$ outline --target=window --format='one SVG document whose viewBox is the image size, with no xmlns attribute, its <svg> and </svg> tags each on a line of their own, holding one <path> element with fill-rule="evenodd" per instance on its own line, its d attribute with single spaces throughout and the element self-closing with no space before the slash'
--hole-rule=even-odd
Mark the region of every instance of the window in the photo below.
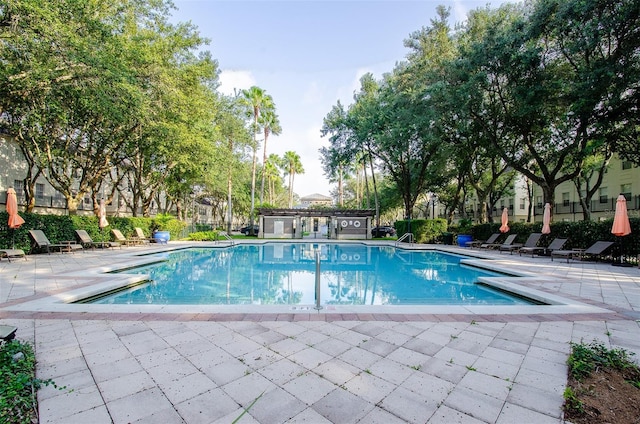
<svg viewBox="0 0 640 424">
<path fill-rule="evenodd" d="M 521 198 L 520 200 L 519 207 L 520 210 L 524 210 L 526 206 L 526 200 L 525 198 Z"/>
<path fill-rule="evenodd" d="M 626 183 L 628 184 L 621 184 L 620 189 L 620 194 L 624 195 L 627 201 L 631 201 L 632 185 L 631 183 Z"/>
<path fill-rule="evenodd" d="M 607 203 L 608 201 L 608 191 L 607 187 L 601 187 L 599 190 L 599 202 L 602 203 Z"/>
<path fill-rule="evenodd" d="M 629 161 L 624 160 L 623 162 L 622 160 L 622 170 L 627 170 L 632 168 L 632 163 Z"/>
<path fill-rule="evenodd" d="M 14 180 L 14 185 L 13 185 L 16 192 L 16 195 L 19 197 L 24 195 L 24 182 L 21 180 Z"/>
<path fill-rule="evenodd" d="M 542 199 L 543 201 L 542 196 L 536 196 L 536 203 L 538 208 L 542 208 L 543 206 L 542 201 Z"/>
<path fill-rule="evenodd" d="M 562 194 L 562 198 L 563 206 L 568 207 L 570 204 L 570 193 L 568 192 L 563 192 Z"/>
<path fill-rule="evenodd" d="M 85 196 L 83 200 L 83 203 L 86 205 L 90 205 L 91 203 L 91 198 L 89 196 Z"/>
<path fill-rule="evenodd" d="M 40 183 L 36 183 L 35 192 L 36 190 L 36 194 L 35 198 L 40 200 L 44 199 L 44 184 Z"/>
</svg>

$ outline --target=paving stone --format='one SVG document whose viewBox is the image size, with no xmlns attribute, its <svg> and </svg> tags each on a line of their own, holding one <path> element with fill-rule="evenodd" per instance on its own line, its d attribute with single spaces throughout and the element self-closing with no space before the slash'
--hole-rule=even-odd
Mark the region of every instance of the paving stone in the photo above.
<svg viewBox="0 0 640 424">
<path fill-rule="evenodd" d="M 103 400 L 95 385 L 76 390 L 70 391 L 59 391 L 58 396 L 51 396 L 41 400 L 39 397 L 38 407 L 40 417 L 46 417 L 45 421 L 56 423 L 60 423 L 65 422 L 66 418 L 78 414 L 104 406 Z"/>
<path fill-rule="evenodd" d="M 332 359 L 332 356 L 329 355 L 314 348 L 306 348 L 291 355 L 287 357 L 293 361 L 306 368 L 312 370 L 320 366 L 324 363 Z"/>
<path fill-rule="evenodd" d="M 306 406 L 303 402 L 296 398 L 286 391 L 280 388 L 276 388 L 264 394 L 251 408 L 248 413 L 260 423 L 281 423 L 290 420 L 304 410 Z"/>
<path fill-rule="evenodd" d="M 365 372 L 362 373 L 348 381 L 344 386 L 349 392 L 354 394 L 372 404 L 376 404 L 390 394 L 396 387 L 396 385 L 385 380 Z"/>
<path fill-rule="evenodd" d="M 199 373 L 194 373 L 172 381 L 168 383 L 160 384 L 158 385 L 172 404 L 177 404 L 186 400 L 197 396 L 214 389 L 217 387 L 213 381 L 203 374 Z"/>
<path fill-rule="evenodd" d="M 420 371 L 443 379 L 456 384 L 464 377 L 468 371 L 466 367 L 447 360 L 447 361 L 437 358 L 431 358 L 421 365 Z"/>
<path fill-rule="evenodd" d="M 238 410 L 238 404 L 220 389 L 214 389 L 175 405 L 176 410 L 186 423 L 193 424 L 208 424 L 228 415 L 232 412 Z"/>
<path fill-rule="evenodd" d="M 372 411 L 367 414 L 361 421 L 362 423 L 373 424 L 404 424 L 407 422 L 405 420 L 390 413 L 376 406 Z"/>
<path fill-rule="evenodd" d="M 463 413 L 457 410 L 442 404 L 436 411 L 427 421 L 430 424 L 486 424 L 486 422 Z M 522 422 L 517 420 L 512 423 L 524 424 Z"/>
<path fill-rule="evenodd" d="M 109 402 L 149 389 L 156 387 L 156 382 L 148 375 L 146 371 L 139 371 L 139 372 L 128 374 L 100 382 L 98 386 L 105 402 Z"/>
<path fill-rule="evenodd" d="M 560 420 L 556 417 L 552 417 L 548 415 L 527 409 L 520 406 L 507 403 L 502 410 L 500 415 L 495 422 L 497 424 L 524 423 L 547 424 L 558 424 Z"/>
<path fill-rule="evenodd" d="M 400 386 L 379 403 L 380 407 L 396 416 L 397 416 L 410 423 L 423 423 L 427 421 L 428 417 L 432 416 L 438 406 L 435 402 L 430 402 L 420 395 L 401 387 Z"/>
<path fill-rule="evenodd" d="M 85 424 L 89 423 L 94 424 L 114 424 L 114 423 L 107 410 L 106 406 L 102 405 L 91 409 L 79 412 L 69 416 L 64 417 L 63 423 L 68 424 Z M 40 416 L 39 424 L 58 424 L 62 421 L 53 420 L 49 417 L 44 418 Z"/>
<path fill-rule="evenodd" d="M 251 369 L 236 359 L 231 359 L 231 360 L 215 365 L 207 367 L 202 370 L 207 376 L 219 386 L 222 386 L 241 377 L 250 373 Z"/>
<path fill-rule="evenodd" d="M 260 369 L 258 372 L 274 384 L 281 385 L 302 374 L 307 371 L 307 369 L 286 358 L 284 358 Z M 316 370 L 317 372 L 320 368 L 319 366 Z"/>
<path fill-rule="evenodd" d="M 276 384 L 265 377 L 256 372 L 254 372 L 235 380 L 221 387 L 223 391 L 239 404 L 247 407 L 257 398 L 267 392 L 276 388 Z"/>
<path fill-rule="evenodd" d="M 326 396 L 311 406 L 315 411 L 328 420 L 333 423 L 349 424 L 358 422 L 374 408 L 374 405 L 353 394 L 341 388 L 337 388 Z"/>
<path fill-rule="evenodd" d="M 307 372 L 299 376 L 280 386 L 285 390 L 308 405 L 312 404 L 319 400 L 326 395 L 337 388 L 337 386 L 329 381 L 311 372 Z"/>
<path fill-rule="evenodd" d="M 524 384 L 514 384 L 507 398 L 508 403 L 521 406 L 525 408 L 558 418 L 561 418 L 564 404 L 564 398 L 556 393 L 540 389 Z"/>
<path fill-rule="evenodd" d="M 457 386 L 446 399 L 444 405 L 483 421 L 490 423 L 495 422 L 501 411 L 504 401 L 496 399 L 495 397 L 479 393 L 473 390 Z"/>
<path fill-rule="evenodd" d="M 172 407 L 172 405 L 160 390 L 156 387 L 148 389 L 108 402 L 107 407 L 115 423 L 129 423 L 151 415 L 157 411 Z"/>
</svg>

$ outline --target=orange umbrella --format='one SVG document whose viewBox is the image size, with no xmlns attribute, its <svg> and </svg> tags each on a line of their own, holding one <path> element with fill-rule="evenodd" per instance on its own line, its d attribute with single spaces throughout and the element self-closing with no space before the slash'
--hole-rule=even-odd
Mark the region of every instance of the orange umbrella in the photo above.
<svg viewBox="0 0 640 424">
<path fill-rule="evenodd" d="M 106 217 L 106 208 L 105 203 L 103 198 L 100 203 L 99 212 L 99 226 L 101 229 L 109 225 L 109 224 Z"/>
<path fill-rule="evenodd" d="M 501 222 L 502 224 L 500 228 L 500 232 L 505 233 L 509 231 L 508 220 L 508 210 L 505 206 L 502 213 Z"/>
<path fill-rule="evenodd" d="M 544 207 L 543 220 L 542 234 L 550 234 L 551 232 L 550 225 L 551 211 L 551 207 L 549 203 L 546 203 Z"/>
<path fill-rule="evenodd" d="M 621 194 L 618 196 L 616 204 L 616 209 L 612 228 L 610 232 L 616 236 L 625 236 L 631 233 L 631 229 L 627 211 L 626 200 L 625 196 Z"/>
<path fill-rule="evenodd" d="M 18 214 L 18 210 L 16 193 L 14 189 L 10 187 L 7 191 L 6 209 L 9 216 L 8 223 L 9 228 L 14 229 L 19 228 L 25 222 L 23 218 Z"/>
</svg>

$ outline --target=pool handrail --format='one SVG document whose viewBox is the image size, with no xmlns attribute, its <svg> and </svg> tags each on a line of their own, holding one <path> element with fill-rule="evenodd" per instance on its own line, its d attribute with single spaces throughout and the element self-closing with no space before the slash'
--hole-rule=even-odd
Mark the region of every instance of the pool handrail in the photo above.
<svg viewBox="0 0 640 424">
<path fill-rule="evenodd" d="M 405 234 L 401 236 L 398 240 L 396 240 L 395 244 L 396 248 L 399 244 L 399 243 L 403 241 L 407 238 L 409 238 L 409 243 L 412 244 L 414 243 L 414 237 L 413 233 L 405 233 Z"/>
<path fill-rule="evenodd" d="M 219 233 L 218 231 L 218 236 L 223 238 L 230 242 L 231 245 L 233 245 L 235 244 L 233 238 L 230 237 L 226 232 L 222 231 L 220 231 Z"/>
</svg>

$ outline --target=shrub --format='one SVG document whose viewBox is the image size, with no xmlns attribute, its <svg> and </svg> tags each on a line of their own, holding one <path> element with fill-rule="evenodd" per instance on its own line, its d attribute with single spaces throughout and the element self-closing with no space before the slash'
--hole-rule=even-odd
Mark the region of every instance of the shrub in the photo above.
<svg viewBox="0 0 640 424">
<path fill-rule="evenodd" d="M 218 232 L 216 231 L 200 231 L 198 232 L 190 233 L 188 239 L 192 241 L 216 241 L 218 238 Z"/>
<path fill-rule="evenodd" d="M 2 343 L 0 350 L 0 422 L 4 423 L 29 424 L 35 421 L 36 415 L 36 392 L 43 386 L 51 385 L 62 390 L 66 388 L 56 386 L 52 379 L 42 380 L 35 378 L 35 355 L 32 346 L 17 340 Z"/>
</svg>

